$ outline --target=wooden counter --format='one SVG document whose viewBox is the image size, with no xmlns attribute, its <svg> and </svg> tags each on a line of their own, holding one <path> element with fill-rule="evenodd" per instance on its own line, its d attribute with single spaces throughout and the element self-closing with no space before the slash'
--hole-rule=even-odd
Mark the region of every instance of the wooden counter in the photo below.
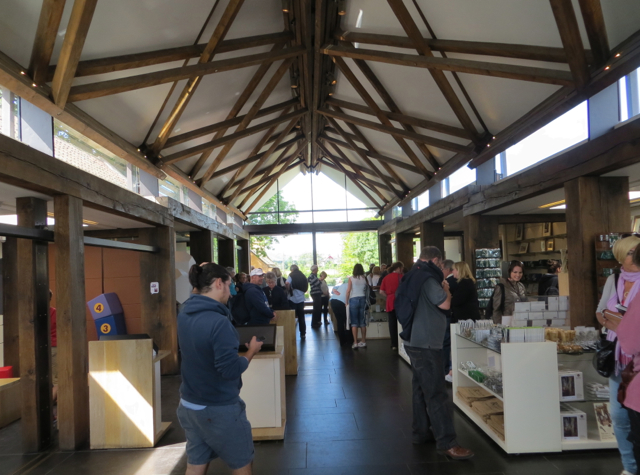
<svg viewBox="0 0 640 475">
<path fill-rule="evenodd" d="M 153 447 L 166 432 L 171 423 L 161 421 L 160 377 L 160 360 L 169 355 L 170 351 L 161 351 L 154 357 L 153 352 L 153 344 L 151 339 L 134 340 L 95 341 L 89 342 L 89 386 L 90 408 L 90 449 Z"/>
<path fill-rule="evenodd" d="M 7 378 L 5 379 L 0 379 L 0 428 L 4 427 L 9 424 L 21 418 L 21 405 L 20 382 L 20 378 Z"/>
<path fill-rule="evenodd" d="M 283 343 L 285 354 L 285 373 L 287 376 L 292 375 L 297 375 L 298 371 L 297 351 L 296 332 L 296 319 L 294 310 L 278 310 L 277 313 L 278 317 L 276 325 L 284 328 Z"/>
<path fill-rule="evenodd" d="M 283 345 L 279 345 L 274 352 L 259 352 L 252 360 L 248 368 L 242 375 L 243 386 L 239 395 L 246 404 L 247 417 L 252 427 L 253 440 L 284 440 L 286 421 L 285 363 L 285 349 Z M 281 342 L 285 330 L 279 326 L 277 330 L 279 339 Z"/>
</svg>

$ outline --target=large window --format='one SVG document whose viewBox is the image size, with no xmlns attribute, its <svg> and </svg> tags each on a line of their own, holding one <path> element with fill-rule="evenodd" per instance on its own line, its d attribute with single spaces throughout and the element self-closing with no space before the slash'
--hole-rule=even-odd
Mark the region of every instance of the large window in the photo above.
<svg viewBox="0 0 640 475">
<path fill-rule="evenodd" d="M 426 208 L 429 206 L 429 189 L 411 201 L 413 211 L 416 212 Z"/>
<path fill-rule="evenodd" d="M 5 88 L 0 87 L 0 132 L 7 136 L 20 140 L 21 136 L 20 129 L 20 98 Z"/>
<path fill-rule="evenodd" d="M 251 224 L 271 224 L 341 222 L 380 219 L 377 215 L 378 209 L 368 205 L 358 196 L 361 192 L 351 187 L 352 183 L 346 179 L 344 174 L 330 170 L 326 173 L 322 172 L 318 174 L 294 174 L 279 180 L 274 188 L 275 194 L 261 204 L 260 208 L 248 215 Z"/>
<path fill-rule="evenodd" d="M 640 68 L 619 80 L 620 116 L 620 121 L 625 121 L 640 114 Z"/>
<path fill-rule="evenodd" d="M 447 196 L 454 193 L 468 185 L 473 184 L 476 180 L 476 169 L 470 169 L 466 165 L 455 172 L 446 179 L 446 188 L 442 191 L 446 191 L 442 196 Z"/>
<path fill-rule="evenodd" d="M 568 148 L 588 138 L 588 107 L 585 101 L 524 139 L 506 150 L 506 175 L 512 175 Z M 502 170 L 504 176 L 505 170 Z"/>
</svg>

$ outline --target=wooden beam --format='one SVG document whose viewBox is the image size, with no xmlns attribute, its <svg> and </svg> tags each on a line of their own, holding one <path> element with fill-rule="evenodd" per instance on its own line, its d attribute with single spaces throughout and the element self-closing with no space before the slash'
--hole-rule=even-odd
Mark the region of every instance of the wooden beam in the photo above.
<svg viewBox="0 0 640 475">
<path fill-rule="evenodd" d="M 404 4 L 404 0 L 387 0 L 396 17 L 412 42 L 419 55 L 426 57 L 425 59 L 435 59 L 429 46 L 424 39 L 414 20 Z M 439 70 L 431 69 L 430 73 L 463 127 L 471 133 L 477 136 L 477 131 L 472 121 L 443 72 Z"/>
<path fill-rule="evenodd" d="M 400 113 L 385 111 L 381 111 L 390 119 L 405 124 L 414 126 L 465 139 L 472 140 L 474 137 L 464 129 L 410 116 Z M 374 111 L 367 106 L 361 105 L 347 101 L 341 100 L 334 97 L 331 97 L 324 102 L 328 105 L 334 106 L 359 112 L 370 115 L 376 115 Z"/>
<path fill-rule="evenodd" d="M 29 66 L 29 75 L 36 84 L 41 84 L 48 80 L 47 75 L 56 39 L 66 0 L 44 0 L 42 4 L 38 25 L 36 31 L 36 35 L 32 50 Z"/>
<path fill-rule="evenodd" d="M 456 152 L 470 152 L 470 148 L 464 145 L 446 141 L 416 133 L 387 126 L 346 114 L 326 109 L 317 111 L 319 114 L 346 122 L 361 126 L 384 133 L 393 135 L 401 138 L 405 138 L 427 144 L 439 148 Z"/>
<path fill-rule="evenodd" d="M 356 153 L 374 172 L 387 186 L 392 192 L 399 197 L 403 194 L 396 190 L 388 177 L 386 176 L 378 170 L 365 153 L 361 153 L 359 149 L 347 134 L 342 134 L 342 129 L 338 123 L 332 118 L 327 119 L 332 126 L 332 127 L 338 131 Z M 403 184 L 401 182 L 397 184 L 404 190 Z M 382 163 L 383 166 L 389 164 Z"/>
<path fill-rule="evenodd" d="M 244 130 L 262 107 L 291 65 L 295 59 L 291 58 L 286 60 L 280 65 L 262 91 L 241 123 L 236 129 L 236 132 Z M 203 187 L 206 182 L 210 180 L 211 176 L 229 153 L 235 142 L 232 142 L 224 147 L 218 154 L 205 173 L 201 182 Z"/>
<path fill-rule="evenodd" d="M 76 102 L 135 90 L 187 79 L 191 82 L 199 82 L 198 78 L 211 74 L 235 70 L 257 65 L 265 62 L 272 62 L 297 56 L 303 52 L 299 47 L 270 53 L 262 53 L 241 57 L 199 64 L 122 78 L 76 86 L 72 87 L 69 96 L 69 102 Z M 193 90 L 190 95 L 194 94 Z"/>
<path fill-rule="evenodd" d="M 478 214 L 501 208 L 507 204 L 512 204 L 563 187 L 565 182 L 583 176 L 598 176 L 640 162 L 640 121 L 632 121 L 590 141 L 567 151 L 550 160 L 526 170 L 513 177 L 503 180 L 484 188 L 481 193 L 473 196 L 464 210 L 465 214 Z"/>
<path fill-rule="evenodd" d="M 384 114 L 375 101 L 353 73 L 348 67 L 342 58 L 334 58 L 335 63 L 348 80 L 350 84 L 354 87 L 360 96 L 374 112 L 376 116 L 388 130 L 396 130 L 392 123 Z M 394 139 L 403 151 L 410 159 L 418 169 L 420 169 L 424 176 L 428 176 L 429 172 L 414 152 L 403 139 L 402 136 L 394 136 Z M 358 136 L 359 130 L 352 128 L 352 131 Z M 349 123 L 353 125 L 357 124 Z"/>
<path fill-rule="evenodd" d="M 301 109 L 285 115 L 233 133 L 216 140 L 208 142 L 162 157 L 163 164 L 171 164 L 180 161 L 200 153 L 220 147 L 227 144 L 232 143 L 255 134 L 256 133 L 280 124 L 289 120 L 296 119 L 302 116 L 307 112 L 306 109 Z"/>
<path fill-rule="evenodd" d="M 189 76 L 189 80 L 183 89 L 151 148 L 156 155 L 161 151 L 191 99 L 195 93 L 202 79 L 202 75 L 197 75 L 193 76 Z M 244 0 L 230 0 L 199 59 L 197 67 L 202 66 L 211 61 L 215 53 L 217 47 L 224 39 L 244 2 Z"/>
<path fill-rule="evenodd" d="M 178 135 L 169 138 L 166 143 L 165 150 L 176 145 L 223 130 L 226 130 L 241 123 L 245 116 L 243 115 L 220 122 Z M 263 117 L 290 107 L 299 104 L 299 99 L 291 99 L 275 105 L 262 109 L 256 114 L 255 118 Z"/>
<path fill-rule="evenodd" d="M 175 264 L 175 227 L 160 226 L 155 228 L 144 228 L 139 230 L 140 243 L 158 247 L 162 250 L 158 253 L 141 253 L 139 258 L 140 274 L 141 315 L 143 333 L 150 335 L 160 350 L 169 350 L 171 355 L 161 360 L 161 368 L 162 374 L 178 374 L 179 370 L 176 307 Z M 158 282 L 160 292 L 152 295 L 149 291 L 151 282 Z"/>
<path fill-rule="evenodd" d="M 241 184 L 238 189 L 235 190 L 227 202 L 232 203 L 239 193 L 240 189 L 245 187 L 268 158 L 272 154 L 275 149 L 284 139 L 299 120 L 299 117 L 294 119 L 293 118 L 281 133 L 279 137 L 270 147 L 263 158 L 261 158 L 251 171 L 243 178 Z"/>
<path fill-rule="evenodd" d="M 431 50 L 440 52 L 513 58 L 547 62 L 567 63 L 566 51 L 562 48 L 514 44 L 434 39 L 424 38 L 424 40 Z M 336 35 L 338 39 L 352 43 L 371 44 L 398 48 L 415 49 L 415 45 L 410 38 L 402 36 L 396 36 L 355 31 L 347 31 Z"/>
<path fill-rule="evenodd" d="M 77 450 L 89 441 L 89 402 L 87 368 L 88 361 L 87 348 L 85 280 L 84 257 L 83 213 L 82 200 L 68 195 L 56 195 L 54 199 L 56 256 L 55 260 L 56 290 L 57 336 L 59 352 L 57 356 L 58 374 L 58 400 L 59 442 L 61 450 Z"/>
<path fill-rule="evenodd" d="M 612 50 L 625 53 L 618 57 L 611 57 L 607 69 L 601 69 L 592 73 L 590 82 L 582 90 L 566 87 L 561 89 L 536 106 L 510 125 L 495 135 L 490 148 L 480 151 L 470 164 L 470 167 L 475 168 L 500 153 L 519 142 L 550 122 L 616 82 L 622 77 L 630 73 L 640 67 L 640 30 Z"/>
<path fill-rule="evenodd" d="M 201 56 L 207 44 L 199 44 L 140 53 L 136 53 L 104 58 L 81 61 L 78 64 L 75 77 L 84 77 L 93 75 L 104 74 L 177 61 L 187 60 Z M 224 40 L 219 43 L 214 52 L 216 54 L 220 54 L 272 44 L 283 43 L 291 37 L 290 32 L 281 32 L 229 40 Z M 55 68 L 50 68 L 48 80 L 52 79 Z"/>
<path fill-rule="evenodd" d="M 67 27 L 62 47 L 52 82 L 52 96 L 55 102 L 60 108 L 64 108 L 67 102 L 70 92 L 71 86 L 82 51 L 89 29 L 94 12 L 97 4 L 97 0 L 75 0 Z"/>
<path fill-rule="evenodd" d="M 34 87 L 21 66 L 0 51 L 0 84 L 9 89 L 23 100 L 27 101 L 100 145 L 118 157 L 122 158 L 160 179 L 166 178 L 165 174 L 147 160 L 137 148 L 93 118 L 73 104 L 67 104 L 64 109 L 57 106 L 50 98 L 50 88 L 45 85 Z"/>
<path fill-rule="evenodd" d="M 558 85 L 574 85 L 573 78 L 569 72 L 558 70 L 524 66 L 519 66 L 496 63 L 491 63 L 457 59 L 429 57 L 404 54 L 352 48 L 341 46 L 330 45 L 323 48 L 323 53 L 333 57 L 345 57 L 405 66 L 429 69 L 432 74 L 445 76 L 443 71 L 451 71 L 520 80 Z"/>
<path fill-rule="evenodd" d="M 22 410 L 21 429 L 24 452 L 37 452 L 48 448 L 53 441 L 53 416 L 51 367 L 48 266 L 48 242 L 28 239 L 17 239 L 18 285 L 20 292 L 18 303 L 20 319 L 19 324 L 20 356 L 20 381 Z M 46 226 L 47 202 L 41 199 L 26 197 L 15 200 L 19 226 L 37 228 Z"/>
<path fill-rule="evenodd" d="M 371 169 L 359 165 L 353 170 L 356 174 L 360 173 L 359 177 L 363 174 L 367 174 L 375 178 L 379 178 L 375 171 Z M 329 158 L 333 160 L 341 160 L 330 152 L 329 152 L 327 148 L 321 145 L 321 149 L 324 154 L 328 155 Z M 394 192 L 394 190 L 383 184 L 378 182 L 374 182 L 379 185 L 383 188 L 392 192 Z M 349 165 L 351 168 L 351 164 L 346 164 Z"/>
<path fill-rule="evenodd" d="M 609 58 L 611 53 L 610 51 L 605 22 L 600 0 L 579 0 L 579 4 L 586 29 L 596 67 L 602 66 Z"/>
<path fill-rule="evenodd" d="M 272 63 L 263 63 L 256 71 L 247 85 L 236 101 L 234 105 L 229 112 L 226 118 L 228 120 L 232 119 L 238 115 L 253 93 L 270 68 Z M 194 165 L 188 176 L 196 177 L 208 159 L 212 151 L 202 154 Z M 217 132 L 213 139 L 214 140 L 220 138 L 226 133 L 227 129 L 224 129 Z M 276 51 L 282 48 L 282 44 L 276 44 L 270 51 Z"/>
<path fill-rule="evenodd" d="M 549 0 L 567 56 L 570 69 L 578 89 L 585 86 L 590 77 L 589 70 L 577 20 L 571 0 Z"/>
<path fill-rule="evenodd" d="M 217 171 L 212 175 L 211 180 L 236 170 L 257 161 L 265 155 L 265 152 L 256 154 L 252 155 L 246 159 L 235 163 L 223 169 Z M 282 143 L 274 150 L 276 151 L 283 150 L 298 141 L 301 137 L 296 137 L 292 139 Z"/>
<path fill-rule="evenodd" d="M 376 159 L 380 161 L 384 161 L 394 166 L 405 169 L 413 173 L 421 175 L 423 174 L 414 166 L 408 163 L 402 162 L 402 161 L 373 152 L 359 148 L 361 152 L 366 153 L 370 157 Z M 337 145 L 351 149 L 351 146 L 347 142 L 343 142 L 327 135 L 323 133 L 320 137 L 320 139 L 333 143 Z M 352 140 L 355 138 L 351 136 Z"/>
<path fill-rule="evenodd" d="M 323 88 L 323 67 L 322 56 L 320 49 L 323 43 L 325 29 L 324 26 L 326 20 L 327 4 L 328 2 L 324 0 L 315 0 L 315 14 L 314 53 L 313 76 L 313 91 L 312 114 L 312 132 L 311 143 L 312 147 L 311 166 L 314 166 L 318 158 L 317 137 L 320 132 L 320 122 L 321 118 L 316 112 L 321 106 L 322 97 L 320 92 Z"/>
</svg>

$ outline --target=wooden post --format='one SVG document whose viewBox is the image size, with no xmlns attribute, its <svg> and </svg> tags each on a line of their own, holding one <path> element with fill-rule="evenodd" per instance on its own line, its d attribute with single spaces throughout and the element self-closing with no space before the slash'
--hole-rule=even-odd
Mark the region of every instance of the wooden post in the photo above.
<svg viewBox="0 0 640 475">
<path fill-rule="evenodd" d="M 22 438 L 25 452 L 36 452 L 48 448 L 52 441 L 52 424 L 53 420 L 52 401 L 49 308 L 48 243 L 29 239 L 17 239 L 17 276 L 19 324 L 21 386 L 22 398 Z M 38 228 L 46 226 L 47 201 L 36 198 L 17 198 L 16 203 L 19 226 Z"/>
<path fill-rule="evenodd" d="M 243 239 L 238 239 L 237 242 L 240 249 L 238 249 L 238 270 L 241 272 L 249 273 L 251 264 L 250 263 L 250 253 L 249 240 Z"/>
<path fill-rule="evenodd" d="M 396 236 L 396 253 L 395 260 L 403 262 L 404 266 L 409 269 L 413 266 L 414 250 L 414 246 L 413 241 L 414 235 L 411 233 L 398 233 Z"/>
<path fill-rule="evenodd" d="M 56 259 L 55 271 L 56 277 L 57 328 L 58 354 L 57 358 L 58 372 L 58 399 L 59 445 L 62 450 L 77 450 L 89 441 L 89 402 L 87 368 L 88 364 L 86 329 L 84 251 L 82 216 L 82 199 L 65 195 L 54 196 Z"/>
<path fill-rule="evenodd" d="M 218 263 L 223 266 L 228 267 L 232 267 L 237 270 L 236 259 L 236 255 L 235 240 L 231 239 L 218 239 Z"/>
<path fill-rule="evenodd" d="M 204 262 L 214 262 L 213 249 L 213 240 L 214 234 L 209 230 L 203 230 L 190 233 L 190 253 L 198 265 Z"/>
<path fill-rule="evenodd" d="M 598 177 L 581 177 L 564 183 L 567 208 L 567 238 L 569 245 L 569 285 L 571 326 L 592 326 L 596 324 L 595 313 L 597 302 L 595 248 L 595 236 L 599 234 L 628 231 L 630 227 L 629 181 L 627 177 L 602 178 Z"/>
<path fill-rule="evenodd" d="M 475 250 L 485 248 L 497 248 L 500 246 L 498 225 L 498 218 L 493 216 L 481 215 L 471 215 L 463 217 L 464 241 L 464 260 L 470 267 L 473 273 L 475 273 Z"/>
<path fill-rule="evenodd" d="M 144 332 L 150 335 L 160 350 L 169 350 L 172 354 L 161 361 L 162 374 L 177 374 L 179 370 L 178 353 L 177 330 L 175 272 L 175 231 L 173 227 L 163 226 L 163 227 L 139 229 L 140 243 L 160 247 L 161 251 L 157 253 L 140 253 L 141 313 L 142 327 Z M 151 295 L 150 286 L 151 282 L 157 282 L 159 286 L 159 293 Z"/>
<path fill-rule="evenodd" d="M 18 300 L 20 293 L 18 290 L 17 277 L 18 266 L 17 253 L 17 238 L 7 237 L 5 242 L 2 244 L 3 258 L 3 310 L 4 314 L 3 318 L 4 332 L 4 362 L 5 366 L 12 366 L 15 378 L 19 376 L 20 372 L 19 331 L 19 309 Z"/>
<path fill-rule="evenodd" d="M 391 237 L 389 234 L 378 234 L 379 258 L 379 263 L 384 263 L 388 266 L 392 265 L 393 259 L 391 246 L 389 241 Z"/>
<path fill-rule="evenodd" d="M 441 250 L 444 257 L 444 225 L 440 223 L 425 222 L 420 224 L 420 247 L 423 248 L 426 246 L 434 246 Z"/>
</svg>

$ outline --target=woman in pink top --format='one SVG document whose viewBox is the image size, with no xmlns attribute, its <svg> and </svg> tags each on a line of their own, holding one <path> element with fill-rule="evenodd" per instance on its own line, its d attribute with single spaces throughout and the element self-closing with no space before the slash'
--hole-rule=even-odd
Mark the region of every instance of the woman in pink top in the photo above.
<svg viewBox="0 0 640 475">
<path fill-rule="evenodd" d="M 391 265 L 389 269 L 389 273 L 384 277 L 380 286 L 380 294 L 386 297 L 386 307 L 385 309 L 388 314 L 388 323 L 392 350 L 396 350 L 398 346 L 398 337 L 397 318 L 395 312 L 395 293 L 398 287 L 403 274 L 403 263 L 399 261 Z"/>
<path fill-rule="evenodd" d="M 636 299 L 631 301 L 628 309 L 617 328 L 618 341 L 623 353 L 633 358 L 629 364 L 629 368 L 633 368 L 635 377 L 640 369 L 640 299 Z M 633 453 L 636 460 L 636 464 L 640 464 L 640 378 L 634 377 L 628 385 L 623 403 L 629 414 L 631 428 L 628 439 L 633 445 Z M 640 246 L 635 249 L 633 256 L 634 264 L 640 268 Z"/>
</svg>

